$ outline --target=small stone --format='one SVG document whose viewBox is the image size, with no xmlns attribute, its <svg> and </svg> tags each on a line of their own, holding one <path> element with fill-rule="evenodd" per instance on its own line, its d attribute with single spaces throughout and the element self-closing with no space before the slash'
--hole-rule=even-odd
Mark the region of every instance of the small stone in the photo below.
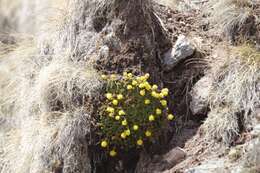
<svg viewBox="0 0 260 173">
<path fill-rule="evenodd" d="M 251 132 L 250 131 L 251 135 L 256 136 L 260 136 L 260 124 L 258 124 L 254 126 L 252 131 Z"/>
<path fill-rule="evenodd" d="M 103 42 L 106 46 L 108 46 L 110 50 L 117 50 L 117 51 L 121 49 L 120 42 L 118 38 L 116 37 L 115 33 L 111 32 L 111 33 L 105 36 Z"/>
<path fill-rule="evenodd" d="M 194 54 L 195 49 L 193 45 L 190 42 L 184 35 L 180 35 L 177 40 L 174 46 L 174 47 L 164 54 L 163 61 L 164 70 L 166 71 L 170 70 L 176 66 L 179 62 Z"/>
<path fill-rule="evenodd" d="M 102 46 L 100 49 L 100 54 L 99 55 L 100 59 L 107 59 L 109 56 L 109 50 L 108 46 Z"/>
<path fill-rule="evenodd" d="M 185 159 L 187 155 L 185 151 L 179 147 L 175 147 L 177 148 L 174 148 L 163 156 L 163 160 L 167 161 L 169 167 L 173 167 L 175 165 L 179 163 Z"/>
<path fill-rule="evenodd" d="M 260 121 L 260 108 L 257 108 L 255 112 L 256 119 L 259 123 Z"/>
</svg>

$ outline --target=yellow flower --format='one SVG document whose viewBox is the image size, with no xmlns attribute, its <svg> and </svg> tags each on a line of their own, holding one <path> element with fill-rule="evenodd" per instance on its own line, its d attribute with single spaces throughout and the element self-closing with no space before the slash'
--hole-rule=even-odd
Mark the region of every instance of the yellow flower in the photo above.
<svg viewBox="0 0 260 173">
<path fill-rule="evenodd" d="M 124 131 L 122 134 L 121 132 L 121 138 L 125 139 L 126 137 L 126 135 Z"/>
<path fill-rule="evenodd" d="M 113 96 L 111 93 L 108 93 L 105 95 L 108 100 L 112 100 Z"/>
<path fill-rule="evenodd" d="M 123 72 L 123 76 L 126 77 L 127 77 L 128 73 L 127 72 Z"/>
<path fill-rule="evenodd" d="M 131 85 L 127 85 L 127 90 L 132 90 L 133 88 L 133 86 Z"/>
<path fill-rule="evenodd" d="M 116 79 L 116 75 L 115 74 L 111 74 L 110 77 L 113 81 L 114 80 Z"/>
<path fill-rule="evenodd" d="M 114 100 L 112 101 L 113 105 L 118 105 L 118 100 Z"/>
<path fill-rule="evenodd" d="M 151 97 L 158 98 L 159 98 L 159 94 L 154 91 L 152 91 L 151 95 L 153 96 Z"/>
<path fill-rule="evenodd" d="M 150 75 L 151 74 L 147 73 L 144 75 L 147 80 L 150 76 Z"/>
<path fill-rule="evenodd" d="M 155 119 L 154 115 L 150 115 L 148 119 L 149 119 L 150 122 L 154 121 Z"/>
<path fill-rule="evenodd" d="M 165 95 L 163 93 L 159 93 L 159 97 L 162 98 L 164 98 Z"/>
<path fill-rule="evenodd" d="M 125 112 L 122 110 L 121 109 L 118 113 L 120 116 L 125 115 Z"/>
<path fill-rule="evenodd" d="M 145 81 L 147 80 L 145 76 L 141 76 L 140 79 L 140 80 L 144 82 Z"/>
<path fill-rule="evenodd" d="M 156 110 L 156 114 L 158 115 L 162 114 L 162 110 L 158 108 Z"/>
<path fill-rule="evenodd" d="M 145 90 L 141 90 L 140 93 L 141 96 L 144 96 L 145 94 Z"/>
<path fill-rule="evenodd" d="M 143 82 L 144 86 L 147 87 L 145 86 L 150 85 L 148 81 L 144 81 L 146 82 Z"/>
<path fill-rule="evenodd" d="M 136 86 L 138 84 L 136 80 L 133 80 L 132 83 L 133 86 Z"/>
<path fill-rule="evenodd" d="M 109 117 L 114 117 L 114 113 L 109 113 Z"/>
<path fill-rule="evenodd" d="M 158 88 L 158 86 L 157 85 L 153 85 L 152 88 L 152 90 L 157 90 Z"/>
<path fill-rule="evenodd" d="M 118 94 L 117 97 L 118 100 L 122 100 L 123 99 L 123 95 L 122 94 Z"/>
<path fill-rule="evenodd" d="M 149 89 L 150 91 L 152 87 L 151 86 L 147 81 L 145 84 L 145 89 L 149 91 Z"/>
<path fill-rule="evenodd" d="M 113 157 L 117 155 L 117 152 L 115 150 L 111 150 L 109 154 L 110 154 L 111 157 Z"/>
<path fill-rule="evenodd" d="M 138 140 L 137 141 L 137 145 L 142 146 L 143 145 L 143 141 L 144 140 L 140 139 Z"/>
<path fill-rule="evenodd" d="M 106 148 L 108 146 L 108 142 L 104 140 L 104 141 L 101 142 L 101 146 L 102 148 Z"/>
<path fill-rule="evenodd" d="M 116 117 L 115 115 L 115 118 L 117 121 L 120 120 L 121 117 L 117 115 Z"/>
<path fill-rule="evenodd" d="M 163 104 L 161 105 L 165 107 L 166 105 L 167 107 L 167 101 L 165 100 L 161 100 L 160 103 Z"/>
<path fill-rule="evenodd" d="M 108 78 L 106 75 L 101 75 L 101 78 L 105 80 Z"/>
<path fill-rule="evenodd" d="M 145 88 L 145 84 L 144 83 L 140 83 L 142 84 L 139 84 L 139 88 L 142 88 L 140 89 Z"/>
<path fill-rule="evenodd" d="M 130 136 L 131 132 L 130 129 L 127 129 L 125 132 L 126 136 Z"/>
<path fill-rule="evenodd" d="M 146 136 L 149 137 L 153 134 L 151 132 L 147 130 L 145 133 Z"/>
<path fill-rule="evenodd" d="M 162 92 L 167 92 L 168 94 L 169 90 L 168 88 L 164 88 L 163 87 Z"/>
<path fill-rule="evenodd" d="M 113 107 L 107 107 L 106 111 L 111 113 L 115 113 L 113 112 L 115 111 Z"/>
<path fill-rule="evenodd" d="M 137 131 L 139 129 L 138 125 L 134 125 L 133 128 L 134 131 Z"/>
<path fill-rule="evenodd" d="M 124 120 L 121 122 L 123 126 L 126 126 L 127 124 L 127 120 Z"/>
<path fill-rule="evenodd" d="M 131 78 L 133 77 L 132 73 L 129 73 L 127 74 L 128 78 L 132 79 Z"/>
<path fill-rule="evenodd" d="M 172 120 L 174 119 L 174 115 L 172 114 L 168 114 L 167 119 L 171 121 Z"/>
<path fill-rule="evenodd" d="M 169 91 L 168 88 L 163 88 L 165 89 L 162 89 L 161 93 L 165 96 L 168 96 Z"/>
<path fill-rule="evenodd" d="M 145 99 L 144 103 L 147 105 L 151 103 L 152 102 L 148 99 Z"/>
</svg>

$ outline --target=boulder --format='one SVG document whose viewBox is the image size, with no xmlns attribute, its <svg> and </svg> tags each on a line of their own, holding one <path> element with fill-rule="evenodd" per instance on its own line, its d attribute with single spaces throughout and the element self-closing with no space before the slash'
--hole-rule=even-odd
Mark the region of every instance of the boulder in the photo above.
<svg viewBox="0 0 260 173">
<path fill-rule="evenodd" d="M 172 69 L 181 61 L 191 56 L 195 52 L 195 48 L 194 47 L 191 43 L 184 35 L 180 35 L 177 40 L 173 48 L 172 48 L 164 54 L 163 59 L 163 66 L 165 71 L 168 71 Z"/>
<path fill-rule="evenodd" d="M 206 110 L 208 106 L 208 99 L 211 89 L 213 81 L 213 78 L 210 76 L 205 76 L 199 80 L 194 86 L 192 89 L 191 93 L 190 91 L 191 99 L 192 99 L 190 103 L 190 109 L 194 115 L 196 114 L 200 114 L 205 113 Z"/>
<path fill-rule="evenodd" d="M 174 148 L 167 153 L 163 156 L 163 160 L 164 160 L 168 163 L 168 167 L 170 168 L 174 166 L 179 163 L 185 159 L 187 155 L 185 151 L 181 148 L 179 147 L 175 147 L 177 148 Z"/>
</svg>

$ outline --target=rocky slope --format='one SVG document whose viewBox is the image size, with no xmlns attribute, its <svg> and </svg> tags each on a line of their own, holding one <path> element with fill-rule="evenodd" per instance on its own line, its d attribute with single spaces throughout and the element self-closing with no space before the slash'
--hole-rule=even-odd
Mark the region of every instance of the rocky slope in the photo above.
<svg viewBox="0 0 260 173">
<path fill-rule="evenodd" d="M 45 172 L 62 173 L 114 172 L 159 173 L 260 173 L 260 54 L 259 50 L 260 40 L 260 2 L 251 0 L 160 0 L 153 2 L 142 0 L 121 1 L 89 0 L 30 1 L 24 0 L 8 2 L 4 0 L 0 2 L 0 144 L 0 173 L 41 173 Z M 157 143 L 149 149 L 137 154 L 132 153 L 119 159 L 109 160 L 95 147 L 95 116 L 103 85 L 99 73 L 120 73 L 127 69 L 136 74 L 150 73 L 152 82 L 170 89 L 169 101 L 171 110 L 175 113 L 176 119 L 163 140 Z"/>
</svg>

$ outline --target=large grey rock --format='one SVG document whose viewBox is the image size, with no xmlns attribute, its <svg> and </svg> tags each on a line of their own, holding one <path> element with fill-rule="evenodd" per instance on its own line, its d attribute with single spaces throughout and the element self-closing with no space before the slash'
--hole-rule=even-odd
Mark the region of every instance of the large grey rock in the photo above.
<svg viewBox="0 0 260 173">
<path fill-rule="evenodd" d="M 173 68 L 181 61 L 192 55 L 194 55 L 193 54 L 195 50 L 194 46 L 191 43 L 184 35 L 180 35 L 177 40 L 174 46 L 174 47 L 164 54 L 163 59 L 163 66 L 166 71 L 170 70 Z"/>
<path fill-rule="evenodd" d="M 177 148 L 174 148 L 163 156 L 163 160 L 164 160 L 168 163 L 168 167 L 170 168 L 179 163 L 185 159 L 187 154 L 186 153 L 184 150 L 179 147 L 175 147 Z"/>
<path fill-rule="evenodd" d="M 190 91 L 191 99 L 192 99 L 190 104 L 190 108 L 193 114 L 199 114 L 204 113 L 208 106 L 208 99 L 211 89 L 213 81 L 213 78 L 210 76 L 205 76 L 199 80 L 194 86 L 191 92 Z"/>
</svg>

